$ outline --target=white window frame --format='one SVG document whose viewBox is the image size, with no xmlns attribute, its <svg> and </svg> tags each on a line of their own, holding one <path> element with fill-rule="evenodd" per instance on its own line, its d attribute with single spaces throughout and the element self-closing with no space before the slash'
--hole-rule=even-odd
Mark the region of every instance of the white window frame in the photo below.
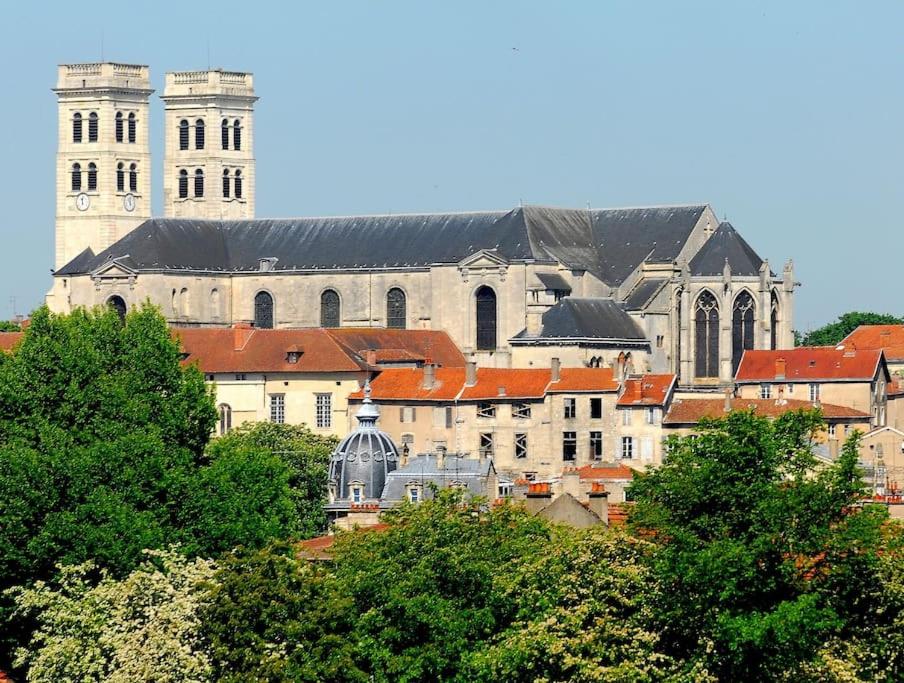
<svg viewBox="0 0 904 683">
<path fill-rule="evenodd" d="M 365 487 L 363 483 L 355 481 L 349 483 L 349 499 L 352 503 L 357 504 L 364 502 L 365 498 Z"/>
<path fill-rule="evenodd" d="M 622 409 L 622 426 L 631 426 L 632 420 L 632 409 Z"/>
<path fill-rule="evenodd" d="M 564 402 L 563 413 L 564 419 L 576 419 L 576 408 L 577 402 L 576 398 L 572 397 L 565 397 Z"/>
<path fill-rule="evenodd" d="M 658 410 L 656 407 L 648 406 L 645 411 L 646 419 L 646 423 L 649 425 L 653 425 L 657 424 L 658 420 Z"/>
<path fill-rule="evenodd" d="M 315 423 L 317 428 L 324 429 L 332 428 L 332 393 L 315 393 Z"/>
<path fill-rule="evenodd" d="M 760 383 L 760 390 L 759 399 L 771 399 L 772 389 L 772 385 L 769 383 Z"/>
<path fill-rule="evenodd" d="M 810 383 L 808 388 L 809 396 L 809 402 L 814 403 L 819 402 L 820 398 L 821 389 L 820 384 L 816 383 Z"/>
<path fill-rule="evenodd" d="M 592 460 L 603 460 L 603 432 L 599 430 L 594 430 L 589 432 L 589 444 L 590 456 Z M 595 448 L 598 444 L 598 449 Z"/>
<path fill-rule="evenodd" d="M 634 437 L 630 436 L 623 436 L 622 441 L 621 458 L 625 460 L 633 460 L 634 444 Z"/>
<path fill-rule="evenodd" d="M 280 424 L 285 424 L 285 394 L 283 393 L 269 394 L 270 400 L 270 422 Z"/>
<path fill-rule="evenodd" d="M 573 430 L 562 431 L 562 458 L 564 462 L 576 462 L 578 454 L 577 432 Z M 566 444 L 573 445 L 573 457 L 570 458 L 566 457 Z"/>
</svg>

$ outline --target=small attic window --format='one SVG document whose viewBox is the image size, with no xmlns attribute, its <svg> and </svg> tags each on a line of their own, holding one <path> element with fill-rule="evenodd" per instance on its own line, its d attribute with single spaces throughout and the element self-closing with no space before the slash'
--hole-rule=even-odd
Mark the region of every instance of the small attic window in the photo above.
<svg viewBox="0 0 904 683">
<path fill-rule="evenodd" d="M 302 349 L 294 347 L 287 350 L 286 357 L 287 363 L 292 364 L 297 364 L 303 353 Z"/>
<path fill-rule="evenodd" d="M 816 361 L 811 359 L 809 362 L 809 367 L 815 367 L 816 363 Z"/>
<path fill-rule="evenodd" d="M 278 259 L 274 257 L 268 257 L 259 259 L 259 272 L 266 272 L 271 271 L 274 267 Z"/>
</svg>

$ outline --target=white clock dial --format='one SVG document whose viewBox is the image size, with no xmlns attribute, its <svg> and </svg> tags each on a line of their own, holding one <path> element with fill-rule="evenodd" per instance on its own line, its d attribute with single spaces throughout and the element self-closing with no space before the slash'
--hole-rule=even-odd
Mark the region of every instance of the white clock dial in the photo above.
<svg viewBox="0 0 904 683">
<path fill-rule="evenodd" d="M 81 211 L 86 211 L 90 206 L 90 197 L 84 193 L 80 193 L 76 198 L 76 207 Z"/>
<path fill-rule="evenodd" d="M 123 206 L 126 211 L 131 212 L 135 210 L 136 204 L 136 200 L 134 194 L 129 193 L 124 196 L 123 201 Z"/>
</svg>

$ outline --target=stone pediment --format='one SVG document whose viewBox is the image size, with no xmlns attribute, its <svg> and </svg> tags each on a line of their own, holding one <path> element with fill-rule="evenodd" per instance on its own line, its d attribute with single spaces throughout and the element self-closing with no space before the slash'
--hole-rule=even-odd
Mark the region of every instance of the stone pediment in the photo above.
<svg viewBox="0 0 904 683">
<path fill-rule="evenodd" d="M 130 285 L 134 284 L 138 271 L 128 266 L 123 261 L 128 258 L 128 255 L 108 261 L 91 272 L 91 277 L 96 286 L 105 283 L 127 281 Z"/>
<path fill-rule="evenodd" d="M 508 266 L 509 262 L 498 254 L 495 250 L 481 250 L 458 262 L 459 268 L 468 268 L 473 270 L 489 268 L 495 269 Z"/>
</svg>

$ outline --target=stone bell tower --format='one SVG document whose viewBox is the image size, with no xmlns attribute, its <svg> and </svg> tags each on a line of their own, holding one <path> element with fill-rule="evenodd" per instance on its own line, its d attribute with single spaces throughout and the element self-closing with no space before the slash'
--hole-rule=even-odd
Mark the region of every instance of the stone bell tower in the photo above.
<svg viewBox="0 0 904 683">
<path fill-rule="evenodd" d="M 89 247 L 97 254 L 121 238 L 151 216 L 150 157 L 148 127 L 148 98 L 151 93 L 148 66 L 104 62 L 59 65 L 55 92 L 58 98 L 58 142 L 56 184 L 55 268 L 60 268 Z"/>
<path fill-rule="evenodd" d="M 255 162 L 253 152 L 253 106 L 258 98 L 254 95 L 253 74 L 218 70 L 167 73 L 163 99 L 165 106 L 164 216 L 212 219 L 245 219 L 254 217 L 255 189 Z"/>
</svg>

